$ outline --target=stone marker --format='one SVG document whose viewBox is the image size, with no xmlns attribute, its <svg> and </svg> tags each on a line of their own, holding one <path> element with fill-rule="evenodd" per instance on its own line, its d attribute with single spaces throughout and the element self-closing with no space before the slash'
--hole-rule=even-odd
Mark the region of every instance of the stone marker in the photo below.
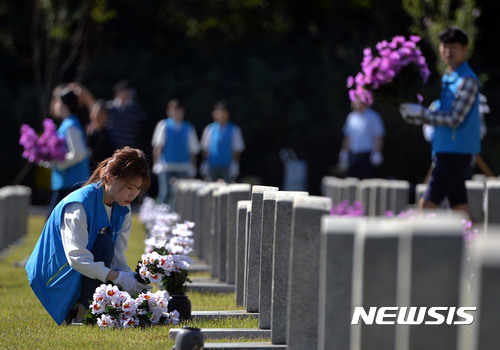
<svg viewBox="0 0 500 350">
<path fill-rule="evenodd" d="M 435 217 L 423 218 L 419 220 L 408 220 L 410 235 L 404 235 L 401 239 L 398 275 L 398 306 L 415 307 L 433 307 L 438 306 L 455 307 L 459 305 L 461 267 L 463 260 L 463 230 L 462 217 L 448 211 L 444 211 Z M 407 325 L 398 325 L 396 332 L 396 349 L 457 349 L 457 326 L 445 324 L 441 325 L 421 325 L 414 327 Z"/>
<path fill-rule="evenodd" d="M 287 344 L 289 350 L 300 349 L 316 349 L 318 337 L 318 318 L 317 314 L 318 306 L 319 271 L 319 260 L 321 217 L 329 213 L 332 203 L 330 198 L 313 196 L 299 196 L 294 199 L 294 207 L 292 223 L 292 234 L 290 260 L 289 283 L 289 298 L 287 312 Z"/>
<path fill-rule="evenodd" d="M 305 196 L 309 193 L 302 191 L 268 191 L 264 193 L 263 218 L 261 244 L 261 262 L 260 283 L 259 306 L 259 328 L 264 329 L 271 329 L 273 304 L 272 306 L 273 296 L 273 265 L 275 261 L 274 256 L 276 245 L 281 245 L 280 249 L 287 249 L 286 256 L 278 255 L 277 258 L 282 263 L 289 264 L 289 243 L 291 219 L 291 208 L 294 196 Z M 276 243 L 275 240 L 277 220 L 287 219 L 288 231 L 287 244 L 284 242 Z M 281 218 L 282 213 L 277 213 L 277 204 L 278 198 L 282 199 L 286 198 L 290 200 L 290 216 Z M 283 309 L 283 318 L 286 324 L 286 303 Z M 287 279 L 285 283 L 282 287 L 285 295 L 287 292 Z M 289 277 L 287 274 L 282 277 Z M 289 272 L 287 267 L 286 273 Z M 283 336 L 286 337 L 285 331 Z"/>
<path fill-rule="evenodd" d="M 364 180 L 360 180 L 357 190 L 356 196 L 356 200 L 361 202 L 362 203 L 363 203 L 364 214 L 369 217 L 371 210 L 372 210 L 370 206 L 371 202 L 371 196 L 372 192 L 371 190 L 372 180 L 370 179 L 362 179 Z"/>
<path fill-rule="evenodd" d="M 488 179 L 486 183 L 485 196 L 484 213 L 485 217 L 484 219 L 485 225 L 484 230 L 487 231 L 489 224 L 496 224 L 500 223 L 500 180 L 496 179 Z"/>
<path fill-rule="evenodd" d="M 261 257 L 260 262 L 259 289 L 259 329 L 271 329 L 271 312 L 272 290 L 272 275 L 273 247 L 276 211 L 276 195 L 279 191 L 265 191 L 263 197 L 262 231 L 261 237 L 260 254 Z"/>
<path fill-rule="evenodd" d="M 273 344 L 286 344 L 286 339 L 287 312 L 290 253 L 291 231 L 293 208 L 293 201 L 296 196 L 307 196 L 308 192 L 292 192 L 280 191 L 276 193 L 276 212 L 275 229 L 273 241 L 273 254 L 272 293 L 271 324 L 271 340 Z"/>
<path fill-rule="evenodd" d="M 385 186 L 385 180 L 381 179 L 369 179 L 369 192 L 370 190 L 368 210 L 367 215 L 372 217 L 382 215 L 385 211 L 385 196 L 386 198 L 385 191 L 386 187 Z"/>
<path fill-rule="evenodd" d="M 226 229 L 226 282 L 229 284 L 235 284 L 236 278 L 236 270 L 237 266 L 236 262 L 237 250 L 238 250 L 237 243 L 238 229 L 237 225 L 238 211 L 238 202 L 244 200 L 250 200 L 251 196 L 251 184 L 229 184 L 228 213 Z"/>
<path fill-rule="evenodd" d="M 341 202 L 343 193 L 342 192 L 342 185 L 344 180 L 340 178 L 332 176 L 325 176 L 322 180 L 322 192 L 323 196 L 331 198 L 333 204 L 337 205 Z"/>
<path fill-rule="evenodd" d="M 485 186 L 485 182 L 479 181 L 468 180 L 465 182 L 466 186 L 468 203 L 471 216 L 473 221 L 483 223 L 484 221 L 484 204 Z"/>
<path fill-rule="evenodd" d="M 217 254 L 219 255 L 218 260 L 219 279 L 224 282 L 227 280 L 226 273 L 227 246 L 228 228 L 229 204 L 229 186 L 224 186 L 219 189 L 220 199 L 220 225 L 219 236 L 217 237 L 218 247 Z M 234 284 L 234 277 L 232 280 Z M 234 251 L 234 245 L 233 248 L 233 253 Z"/>
<path fill-rule="evenodd" d="M 489 233 L 487 239 L 479 240 L 472 245 L 469 268 L 465 269 L 467 276 L 472 276 L 469 280 L 471 284 L 470 288 L 471 292 L 468 299 L 465 304 L 469 307 L 477 307 L 477 311 L 468 311 L 474 317 L 472 325 L 460 326 L 459 350 L 497 350 L 500 342 L 500 333 L 498 330 L 498 326 L 500 311 L 500 257 L 499 253 L 500 249 L 500 232 L 497 227 Z"/>
<path fill-rule="evenodd" d="M 400 220 L 395 219 L 375 218 L 377 219 L 359 220 L 355 241 L 353 275 L 353 308 L 362 307 L 367 311 L 372 307 L 397 306 L 397 282 L 398 254 L 400 238 L 404 234 L 409 235 L 407 225 L 402 224 Z M 367 349 L 395 349 L 395 325 L 364 325 L 362 320 L 359 324 L 351 326 L 351 350 Z M 328 288 L 326 291 L 328 299 Z"/>
<path fill-rule="evenodd" d="M 244 299 L 245 274 L 246 256 L 246 252 L 245 248 L 246 244 L 247 226 L 247 221 L 248 209 L 251 205 L 251 200 L 242 200 L 237 202 L 237 226 L 236 249 L 236 255 L 235 259 L 236 269 L 235 283 L 236 295 L 236 305 L 241 306 L 245 306 Z"/>
<path fill-rule="evenodd" d="M 343 180 L 342 189 L 342 194 L 341 196 L 342 200 L 347 200 L 351 206 L 356 200 L 356 194 L 358 185 L 360 180 L 357 178 L 348 177 Z"/>
<path fill-rule="evenodd" d="M 267 191 L 278 191 L 278 187 L 264 186 L 253 186 L 252 191 L 252 199 L 250 225 L 248 251 L 247 278 L 246 295 L 246 306 L 248 312 L 259 312 L 259 298 L 260 254 L 260 250 L 262 230 L 263 202 L 263 194 Z"/>
<path fill-rule="evenodd" d="M 220 268 L 219 270 L 220 262 L 220 227 L 221 223 L 220 204 L 220 188 L 215 188 L 212 192 L 211 210 L 212 216 L 212 222 L 213 228 L 211 232 L 211 239 L 210 243 L 211 247 L 211 257 L 210 261 L 211 271 L 211 276 L 215 278 L 220 278 Z"/>
<path fill-rule="evenodd" d="M 410 185 L 408 181 L 400 180 L 391 180 L 388 186 L 388 193 L 387 193 L 389 205 L 388 209 L 392 211 L 394 215 L 398 215 L 403 211 L 407 209 L 409 202 L 409 193 Z"/>
<path fill-rule="evenodd" d="M 322 217 L 319 253 L 319 293 L 317 311 L 318 309 L 318 349 L 350 349 L 350 330 L 352 299 L 352 286 L 354 241 L 358 223 L 365 218 L 338 217 L 326 215 Z"/>
<path fill-rule="evenodd" d="M 248 268 L 249 260 L 249 246 L 250 226 L 252 214 L 252 204 L 251 200 L 249 205 L 248 205 L 246 218 L 245 239 L 245 256 L 244 277 L 244 281 L 243 296 L 244 304 L 243 304 L 245 308 L 247 307 L 248 291 L 248 274 L 249 266 Z"/>
</svg>

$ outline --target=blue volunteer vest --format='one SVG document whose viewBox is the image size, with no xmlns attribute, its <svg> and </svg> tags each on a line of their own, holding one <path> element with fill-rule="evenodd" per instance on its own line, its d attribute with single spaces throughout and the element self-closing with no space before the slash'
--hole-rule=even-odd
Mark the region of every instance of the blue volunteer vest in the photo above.
<svg viewBox="0 0 500 350">
<path fill-rule="evenodd" d="M 54 209 L 46 223 L 39 239 L 25 267 L 30 285 L 37 297 L 56 323 L 60 325 L 64 320 L 70 309 L 74 305 L 81 293 L 81 282 L 82 274 L 70 267 L 65 255 L 60 232 L 64 209 L 67 204 L 74 202 L 82 203 L 87 217 L 87 226 L 89 234 L 87 249 L 91 251 L 100 229 L 110 226 L 114 243 L 121 230 L 125 217 L 129 212 L 129 208 L 120 206 L 115 203 L 113 209 L 110 223 L 103 201 L 103 188 L 100 183 L 87 185 L 73 192 L 62 200 Z"/>
<path fill-rule="evenodd" d="M 52 172 L 51 185 L 52 190 L 56 190 L 70 188 L 76 184 L 83 184 L 89 178 L 90 172 L 88 156 L 86 156 L 82 161 L 64 170 L 60 170 L 55 167 Z M 80 132 L 84 145 L 85 143 L 85 134 L 81 125 L 76 116 L 70 114 L 62 123 L 58 129 L 57 132 L 60 137 L 65 137 L 68 128 L 72 126 L 77 128 Z"/>
<path fill-rule="evenodd" d="M 188 122 L 183 121 L 180 126 L 176 126 L 175 120 L 172 118 L 167 118 L 165 130 L 166 136 L 166 142 L 162 151 L 162 160 L 168 163 L 189 163 L 190 159 L 189 144 L 188 139 L 191 126 Z"/>
<path fill-rule="evenodd" d="M 229 166 L 233 158 L 232 142 L 233 136 L 233 131 L 234 125 L 230 121 L 223 127 L 218 123 L 215 122 L 211 124 L 211 135 L 209 147 L 209 155 L 208 160 L 210 165 L 215 166 Z"/>
<path fill-rule="evenodd" d="M 464 120 L 458 127 L 449 127 L 440 125 L 436 125 L 432 144 L 434 152 L 442 153 L 475 154 L 479 153 L 481 149 L 480 142 L 480 126 L 479 103 L 478 93 L 474 103 Z M 439 110 L 444 111 L 450 110 L 455 96 L 465 77 L 472 77 L 478 82 L 478 78 L 466 61 L 454 71 L 449 74 L 443 75 Z"/>
</svg>

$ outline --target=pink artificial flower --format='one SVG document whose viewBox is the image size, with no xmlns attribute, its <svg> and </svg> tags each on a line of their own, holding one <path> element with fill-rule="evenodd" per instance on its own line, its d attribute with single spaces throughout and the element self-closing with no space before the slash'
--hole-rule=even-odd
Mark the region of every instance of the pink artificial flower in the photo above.
<svg viewBox="0 0 500 350">
<path fill-rule="evenodd" d="M 410 35 L 410 40 L 416 43 L 419 42 L 420 42 L 421 38 L 418 36 L 414 35 Z"/>
</svg>

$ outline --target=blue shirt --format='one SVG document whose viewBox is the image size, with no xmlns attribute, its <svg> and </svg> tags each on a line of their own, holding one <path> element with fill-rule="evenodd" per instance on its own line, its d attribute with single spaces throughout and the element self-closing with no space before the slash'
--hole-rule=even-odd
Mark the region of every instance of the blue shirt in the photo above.
<svg viewBox="0 0 500 350">
<path fill-rule="evenodd" d="M 88 157 L 87 155 L 83 160 L 76 164 L 71 166 L 67 169 L 61 170 L 54 168 L 52 172 L 51 185 L 52 190 L 68 189 L 78 184 L 82 184 L 86 182 L 90 175 L 90 169 Z M 67 131 L 69 127 L 74 127 L 78 129 L 81 135 L 84 146 L 85 144 L 85 134 L 81 125 L 76 116 L 71 115 L 64 119 L 57 132 L 59 136 L 65 137 Z"/>
<path fill-rule="evenodd" d="M 178 126 L 173 118 L 167 118 L 165 130 L 166 136 L 166 142 L 162 151 L 162 159 L 167 163 L 190 163 L 189 138 L 189 133 L 192 127 L 190 123 L 183 121 Z"/>
<path fill-rule="evenodd" d="M 223 126 L 219 123 L 215 122 L 210 124 L 211 132 L 211 136 L 209 144 L 208 157 L 208 161 L 210 166 L 229 166 L 233 158 L 233 149 L 232 145 L 233 133 L 234 124 L 230 122 Z"/>
<path fill-rule="evenodd" d="M 61 223 L 63 219 L 64 209 L 68 203 L 78 202 L 83 204 L 87 218 L 87 224 L 89 235 L 87 249 L 91 250 L 95 242 L 99 230 L 110 226 L 114 241 L 121 230 L 125 217 L 129 212 L 129 208 L 120 206 L 115 203 L 110 221 L 103 203 L 103 187 L 98 184 L 90 184 L 73 192 L 62 200 L 54 209 L 46 223 L 39 239 L 25 267 L 30 285 L 37 297 L 56 323 L 60 325 L 64 320 L 69 311 L 81 294 L 81 274 L 69 266 L 64 250 L 61 237 Z"/>
<path fill-rule="evenodd" d="M 456 127 L 452 127 L 444 125 L 436 125 L 432 144 L 433 146 L 433 152 L 444 153 L 471 154 L 475 154 L 479 153 L 481 149 L 480 142 L 480 131 L 479 94 L 477 94 L 473 104 L 462 123 Z M 479 80 L 466 61 L 455 70 L 447 74 L 443 75 L 439 111 L 446 111 L 451 110 L 457 92 L 465 78 L 472 78 L 477 81 Z"/>
</svg>

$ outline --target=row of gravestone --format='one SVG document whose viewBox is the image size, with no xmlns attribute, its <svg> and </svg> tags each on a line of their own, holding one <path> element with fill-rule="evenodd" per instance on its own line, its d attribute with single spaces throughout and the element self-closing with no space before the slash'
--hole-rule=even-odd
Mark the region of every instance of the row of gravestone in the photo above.
<svg viewBox="0 0 500 350">
<path fill-rule="evenodd" d="M 365 217 L 337 217 L 330 215 L 332 200 L 328 197 L 310 196 L 304 192 L 279 191 L 276 187 L 241 184 L 209 183 L 196 180 L 182 180 L 177 183 L 175 210 L 187 219 L 195 222 L 195 249 L 199 257 L 210 265 L 212 276 L 236 287 L 236 304 L 259 316 L 259 329 L 270 329 L 272 344 L 286 344 L 287 349 L 461 349 L 494 349 L 498 343 L 496 328 L 500 320 L 500 253 L 500 244 L 492 228 L 486 244 L 478 238 L 471 250 L 464 242 L 462 218 L 445 211 L 430 215 L 424 213 L 409 218 Z M 459 318 L 458 307 L 477 307 L 477 311 L 465 310 L 475 319 L 471 325 L 459 325 L 468 318 Z M 425 307 L 421 325 L 410 325 L 407 320 L 413 316 L 403 313 L 404 307 L 418 307 L 413 315 L 416 321 Z M 364 317 L 358 324 L 352 324 L 355 307 L 363 307 Z M 390 324 L 375 324 L 379 321 Z"/>
<path fill-rule="evenodd" d="M 7 248 L 12 243 L 23 236 L 27 230 L 27 223 L 29 207 L 31 200 L 31 190 L 29 187 L 17 185 L 18 186 L 6 186 L 0 188 L 0 250 Z"/>
<path fill-rule="evenodd" d="M 383 216 L 389 211 L 396 215 L 409 208 L 409 202 L 410 186 L 409 182 L 402 180 L 370 179 L 360 180 L 356 178 L 340 178 L 327 176 L 322 179 L 322 195 L 331 198 L 334 204 L 338 204 L 344 200 L 351 204 L 357 201 L 363 203 L 364 211 L 367 216 Z M 500 215 L 496 215 L 500 210 L 500 178 L 477 177 L 477 179 L 467 180 L 465 184 L 473 222 L 484 223 L 487 230 L 487 223 L 500 224 Z M 427 188 L 427 184 L 417 184 L 415 194 L 417 199 L 422 197 Z M 449 208 L 445 200 L 439 208 Z"/>
</svg>

